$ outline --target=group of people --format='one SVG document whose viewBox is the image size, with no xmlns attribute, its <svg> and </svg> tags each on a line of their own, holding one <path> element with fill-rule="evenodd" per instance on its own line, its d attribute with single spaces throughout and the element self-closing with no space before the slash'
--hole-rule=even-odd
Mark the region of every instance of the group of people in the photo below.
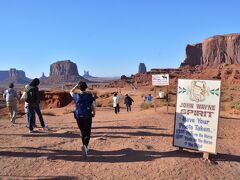
<svg viewBox="0 0 240 180">
<path fill-rule="evenodd" d="M 83 157 L 87 158 L 88 152 L 88 145 L 90 140 L 92 124 L 92 119 L 96 113 L 95 107 L 96 105 L 94 96 L 90 93 L 85 91 L 88 87 L 85 81 L 81 81 L 73 87 L 70 91 L 70 95 L 72 96 L 75 104 L 74 117 L 76 121 L 81 133 L 82 143 L 82 149 Z M 29 134 L 33 132 L 35 125 L 35 112 L 38 115 L 42 128 L 46 128 L 47 127 L 43 119 L 41 111 L 39 106 L 40 102 L 39 90 L 38 86 L 40 83 L 40 79 L 34 78 L 30 84 L 26 85 L 21 97 L 20 100 L 25 101 L 25 109 L 27 116 L 27 126 L 29 130 Z M 4 93 L 3 96 L 6 101 L 7 106 L 9 110 L 11 123 L 16 123 L 17 107 L 17 102 L 18 98 L 16 90 L 14 90 L 14 85 L 12 82 Z M 113 105 L 116 114 L 120 112 L 119 102 L 119 98 L 116 92 L 113 97 Z M 131 107 L 133 100 L 127 93 L 124 98 L 124 102 L 127 108 L 127 112 L 131 111 Z"/>
<path fill-rule="evenodd" d="M 117 93 L 114 93 L 113 98 L 113 105 L 115 114 L 118 114 L 120 112 L 120 108 L 119 103 L 120 99 Z M 126 94 L 124 99 L 124 103 L 126 106 L 127 112 L 131 112 L 131 106 L 134 101 L 128 94 Z"/>
<path fill-rule="evenodd" d="M 142 96 L 144 102 L 147 103 L 151 103 L 152 101 L 152 96 L 153 95 L 149 94 L 146 96 Z"/>
<path fill-rule="evenodd" d="M 32 80 L 32 82 L 26 85 L 22 94 L 20 101 L 25 101 L 25 106 L 24 104 L 26 115 L 27 113 L 27 128 L 29 129 L 29 133 L 32 133 L 34 129 L 36 127 L 35 113 L 38 115 L 41 126 L 44 129 L 48 128 L 47 127 L 44 121 L 40 108 L 39 104 L 40 104 L 39 90 L 38 86 L 40 83 L 40 79 L 36 78 Z M 6 100 L 6 104 L 9 110 L 10 117 L 10 121 L 14 124 L 16 123 L 16 118 L 18 109 L 17 108 L 18 96 L 13 83 L 9 83 L 9 88 L 5 90 L 3 94 L 3 98 Z"/>
</svg>

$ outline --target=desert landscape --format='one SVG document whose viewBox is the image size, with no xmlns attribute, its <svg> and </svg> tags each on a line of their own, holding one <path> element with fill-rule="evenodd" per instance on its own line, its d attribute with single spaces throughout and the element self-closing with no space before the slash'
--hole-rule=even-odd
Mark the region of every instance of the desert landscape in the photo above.
<svg viewBox="0 0 240 180">
<path fill-rule="evenodd" d="M 8 77 L 7 72 L 2 72 L 5 77 L 1 79 L 0 110 L 0 179 L 240 179 L 240 140 L 238 136 L 240 132 L 240 55 L 236 55 L 240 47 L 240 34 L 230 34 L 221 36 L 216 36 L 206 39 L 201 43 L 186 46 L 186 58 L 179 68 L 154 68 L 147 72 L 144 64 L 140 63 L 138 73 L 129 77 L 122 75 L 119 80 L 109 78 L 104 80 L 94 77 L 89 80 L 79 75 L 76 64 L 69 60 L 59 61 L 50 65 L 50 73 L 48 78 L 43 73 L 40 86 L 40 106 L 48 129 L 43 130 L 40 126 L 38 119 L 34 133 L 28 133 L 26 126 L 26 115 L 24 111 L 24 102 L 18 102 L 18 114 L 16 124 L 12 124 L 9 120 L 8 113 L 2 94 L 8 82 L 15 82 L 18 96 L 21 96 L 25 84 L 29 83 L 30 79 L 26 77 L 24 72 L 14 69 L 10 69 Z M 203 159 L 203 152 L 186 149 L 182 150 L 173 146 L 173 139 L 177 91 L 177 82 L 179 78 L 186 79 L 210 79 L 221 80 L 222 84 L 221 91 L 220 114 L 217 138 L 217 154 L 210 154 L 209 160 Z M 96 98 L 96 115 L 93 120 L 89 154 L 87 159 L 83 158 L 81 150 L 81 135 L 73 116 L 74 104 L 69 91 L 80 79 L 88 82 L 88 89 Z M 168 73 L 170 80 L 168 99 L 168 113 L 166 99 L 156 98 L 156 92 L 162 91 L 167 93 L 165 86 L 157 87 L 152 86 L 151 78 L 153 74 L 161 74 Z M 117 91 L 120 98 L 120 114 L 115 114 L 112 105 L 112 96 Z M 124 94 L 129 94 L 134 100 L 131 112 L 127 112 L 124 103 Z M 156 112 L 153 103 L 149 104 L 143 101 L 143 96 L 151 94 L 156 102 Z"/>
<path fill-rule="evenodd" d="M 135 90 L 131 88 L 127 88 L 121 89 L 122 95 L 128 93 L 134 100 L 132 112 L 127 113 L 125 107 L 121 104 L 120 114 L 115 115 L 112 107 L 108 106 L 97 107 L 97 111 L 96 116 L 93 121 L 92 136 L 90 143 L 90 151 L 87 160 L 82 158 L 80 132 L 72 113 L 74 105 L 70 104 L 64 107 L 60 108 L 43 109 L 42 111 L 49 130 L 44 131 L 40 128 L 37 128 L 35 133 L 31 134 L 27 132 L 25 115 L 20 113 L 17 119 L 17 123 L 13 125 L 10 122 L 6 113 L 1 114 L 0 126 L 1 132 L 1 144 L 0 157 L 1 179 L 167 179 L 237 179 L 240 175 L 240 163 L 239 140 L 238 136 L 240 123 L 239 114 L 235 114 L 223 111 L 220 118 L 217 145 L 217 155 L 210 155 L 210 161 L 206 161 L 202 159 L 202 153 L 189 150 L 179 151 L 178 147 L 173 147 L 173 138 L 174 118 L 175 108 L 170 105 L 168 115 L 163 101 L 162 106 L 158 107 L 155 113 L 154 108 L 144 109 L 141 108 L 142 101 L 141 94 L 150 92 L 146 87 Z M 94 89 L 98 93 L 106 96 L 111 92 L 117 91 L 115 88 Z M 36 124 L 40 127 L 38 120 Z"/>
</svg>

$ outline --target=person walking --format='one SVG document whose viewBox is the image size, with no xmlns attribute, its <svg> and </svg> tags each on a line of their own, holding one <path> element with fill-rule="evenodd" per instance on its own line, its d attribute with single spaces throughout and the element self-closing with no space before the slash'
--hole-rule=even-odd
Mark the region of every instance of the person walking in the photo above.
<svg viewBox="0 0 240 180">
<path fill-rule="evenodd" d="M 134 103 L 134 100 L 127 94 L 125 95 L 124 104 L 126 104 L 127 112 L 129 112 L 130 111 L 131 113 L 131 106 L 133 101 Z"/>
<path fill-rule="evenodd" d="M 6 102 L 6 106 L 8 107 L 10 117 L 10 121 L 14 124 L 16 123 L 17 109 L 17 93 L 15 89 L 14 90 L 14 85 L 15 84 L 11 83 L 9 84 L 9 88 L 5 90 L 3 94 L 3 98 L 4 98 Z"/>
<path fill-rule="evenodd" d="M 82 81 L 81 80 L 78 84 L 73 87 L 74 88 L 70 90 L 70 93 L 73 98 L 75 104 L 74 117 L 76 120 L 79 128 L 81 132 L 82 140 L 82 145 L 83 143 L 82 149 L 83 157 L 87 159 L 88 151 L 88 145 L 90 140 L 92 124 L 92 119 L 95 115 L 96 112 L 95 107 L 95 100 L 92 94 L 87 92 L 86 93 L 87 86 L 86 82 Z"/>
<path fill-rule="evenodd" d="M 119 101 L 119 97 L 118 97 L 117 93 L 114 93 L 113 100 L 113 105 L 115 113 L 116 114 L 118 114 L 120 111 Z"/>
</svg>

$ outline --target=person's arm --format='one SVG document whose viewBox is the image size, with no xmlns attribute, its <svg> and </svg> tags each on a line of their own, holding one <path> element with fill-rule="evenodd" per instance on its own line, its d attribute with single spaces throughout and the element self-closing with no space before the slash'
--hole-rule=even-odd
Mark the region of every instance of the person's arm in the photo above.
<svg viewBox="0 0 240 180">
<path fill-rule="evenodd" d="M 95 103 L 93 102 L 91 106 L 92 112 L 92 117 L 95 117 L 96 112 Z"/>
<path fill-rule="evenodd" d="M 77 89 L 78 85 L 77 83 L 70 91 L 71 96 L 73 96 L 75 90 Z"/>
<path fill-rule="evenodd" d="M 3 96 L 4 101 L 6 98 L 6 91 L 4 91 Z"/>
</svg>

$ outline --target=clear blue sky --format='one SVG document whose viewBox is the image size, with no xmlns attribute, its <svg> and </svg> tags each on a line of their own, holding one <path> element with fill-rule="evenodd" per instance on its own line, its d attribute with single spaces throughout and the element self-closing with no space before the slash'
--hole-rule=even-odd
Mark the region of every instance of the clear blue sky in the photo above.
<svg viewBox="0 0 240 180">
<path fill-rule="evenodd" d="M 84 70 L 90 71 L 90 74 L 96 76 L 115 76 L 135 74 L 138 70 L 138 64 L 143 61 L 149 70 L 153 68 L 174 67 L 178 67 L 185 57 L 185 45 L 200 42 L 210 36 L 221 34 L 235 33 L 240 32 L 240 0 L 201 0 L 197 1 L 193 0 L 144 0 L 0 0 L 0 70 L 7 70 L 12 67 L 25 71 L 28 77 L 40 77 L 42 72 L 49 76 L 50 64 L 58 60 L 70 59 L 78 65 L 79 72 L 82 76 Z"/>
</svg>

